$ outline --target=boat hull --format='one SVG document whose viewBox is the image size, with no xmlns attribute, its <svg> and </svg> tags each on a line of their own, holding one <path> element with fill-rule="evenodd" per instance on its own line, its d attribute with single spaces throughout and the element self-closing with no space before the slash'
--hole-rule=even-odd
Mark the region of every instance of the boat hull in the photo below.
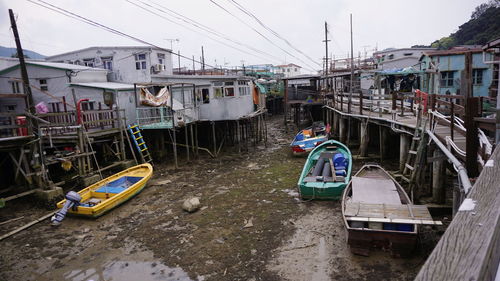
<svg viewBox="0 0 500 281">
<path fill-rule="evenodd" d="M 298 182 L 298 188 L 301 198 L 307 200 L 339 200 L 342 196 L 342 194 L 350 179 L 350 174 L 352 166 L 352 157 L 348 148 L 341 143 L 333 140 L 329 140 L 324 142 L 311 151 L 307 159 Z M 337 146 L 339 150 L 334 150 L 332 151 L 341 152 L 348 160 L 348 167 L 346 167 L 346 174 L 343 180 L 338 182 L 328 181 L 307 181 L 310 172 L 314 167 L 322 153 L 327 151 L 332 146 Z"/>
<path fill-rule="evenodd" d="M 407 257 L 411 255 L 416 246 L 417 238 L 417 232 L 407 232 L 409 233 L 371 230 L 355 229 L 348 229 L 348 236 L 347 241 L 352 253 L 358 255 L 369 256 L 370 249 L 375 248 L 390 251 L 392 256 L 399 257 Z"/>
<path fill-rule="evenodd" d="M 351 253 L 359 255 L 368 256 L 371 249 L 381 249 L 386 251 L 390 251 L 392 256 L 397 257 L 409 257 L 416 247 L 418 226 L 415 224 L 405 224 L 404 227 L 409 227 L 404 231 L 399 231 L 395 230 L 398 224 L 391 224 L 391 229 L 384 229 L 386 224 L 378 223 L 379 229 L 374 229 L 369 223 L 359 227 L 354 227 L 349 224 L 346 214 L 346 205 L 352 194 L 352 183 L 355 177 L 379 178 L 381 177 L 393 181 L 400 198 L 401 204 L 411 204 L 411 200 L 397 181 L 378 165 L 365 165 L 355 175 L 344 191 L 342 198 L 342 213 L 347 233 L 347 242 L 350 247 Z M 376 173 L 366 172 L 371 169 L 375 169 Z"/>
<path fill-rule="evenodd" d="M 131 199 L 141 192 L 144 188 L 152 175 L 152 166 L 149 164 L 141 164 L 113 175 L 94 184 L 78 192 L 82 198 L 82 202 L 85 202 L 94 197 L 100 199 L 102 202 L 94 206 L 83 203 L 69 210 L 68 213 L 73 215 L 94 218 L 100 217 L 110 211 Z M 122 179 L 128 180 L 130 178 L 140 178 L 131 185 L 117 193 L 113 192 L 113 187 L 107 187 L 106 185 Z M 57 203 L 57 208 L 62 208 L 66 200 L 63 200 Z"/>
</svg>

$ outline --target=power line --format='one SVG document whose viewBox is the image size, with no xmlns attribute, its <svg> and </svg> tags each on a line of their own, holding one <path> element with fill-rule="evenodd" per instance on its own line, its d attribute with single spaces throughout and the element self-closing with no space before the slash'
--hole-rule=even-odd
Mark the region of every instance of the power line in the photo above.
<svg viewBox="0 0 500 281">
<path fill-rule="evenodd" d="M 239 48 L 229 45 L 206 34 L 199 32 L 198 31 L 174 21 L 159 14 L 137 3 L 133 2 L 129 0 L 126 0 L 127 2 L 161 18 L 175 24 L 185 28 L 191 31 L 206 37 L 216 42 L 239 51 L 246 54 L 260 58 L 266 60 L 266 58 L 261 57 L 255 54 L 253 54 Z M 140 2 L 147 6 L 157 10 L 161 12 L 166 13 L 165 11 L 157 8 L 146 3 L 142 1 L 138 1 Z M 193 24 L 181 18 L 177 17 L 176 18 L 192 25 L 194 25 Z M 195 26 L 195 27 L 200 28 L 199 26 Z M 219 35 L 215 34 L 216 35 L 220 37 Z"/>
<path fill-rule="evenodd" d="M 112 28 L 89 19 L 67 10 L 59 7 L 50 3 L 48 3 L 42 0 L 38 0 L 38 3 L 33 0 L 27 0 L 27 1 L 42 7 L 53 11 L 63 15 L 77 20 L 93 26 L 100 28 L 117 35 L 128 38 L 141 43 L 147 45 L 151 46 L 178 56 L 201 64 L 201 62 L 194 60 L 183 55 L 180 55 L 172 52 L 172 50 L 160 47 L 156 45 L 128 34 L 122 32 Z M 214 66 L 206 64 L 207 66 L 216 68 Z"/>
<path fill-rule="evenodd" d="M 150 2 L 161 8 L 154 7 L 142 1 L 139 1 L 149 6 L 165 13 L 175 14 L 174 17 L 185 22 L 190 24 L 200 29 L 215 35 L 226 40 L 238 45 L 245 47 L 251 50 L 262 54 L 274 59 L 280 60 L 280 58 L 266 52 L 258 49 L 252 46 L 238 41 L 233 39 L 226 35 L 210 27 L 190 18 L 179 13 L 160 4 L 150 0 Z M 165 11 L 159 8 L 165 9 Z"/>
<path fill-rule="evenodd" d="M 210 0 L 211 4 L 212 3 L 224 11 L 229 14 L 248 27 L 265 39 L 267 41 L 281 50 L 287 54 L 295 58 L 311 68 L 307 70 L 316 71 L 312 69 L 315 68 L 301 59 L 284 49 L 280 46 L 275 43 L 266 36 L 249 24 L 237 16 L 235 15 L 225 8 L 218 3 L 213 0 Z"/>
<path fill-rule="evenodd" d="M 253 13 L 234 0 L 228 0 L 228 3 L 229 2 L 235 6 L 240 10 L 246 14 L 251 17 L 256 21 L 264 28 L 277 37 L 283 41 L 289 46 L 293 49 L 301 54 L 319 66 L 321 66 L 320 64 L 296 47 L 286 39 L 278 33 L 266 25 Z"/>
</svg>

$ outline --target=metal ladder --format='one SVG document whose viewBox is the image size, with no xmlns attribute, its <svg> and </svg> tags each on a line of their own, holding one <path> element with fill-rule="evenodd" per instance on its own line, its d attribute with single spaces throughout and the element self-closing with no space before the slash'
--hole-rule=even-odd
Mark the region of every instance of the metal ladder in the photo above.
<svg viewBox="0 0 500 281">
<path fill-rule="evenodd" d="M 139 153 L 141 159 L 143 163 L 152 163 L 152 158 L 150 154 L 147 146 L 143 137 L 141 133 L 140 127 L 136 124 L 131 124 L 133 125 L 128 125 L 128 130 L 133 141 Z"/>
</svg>

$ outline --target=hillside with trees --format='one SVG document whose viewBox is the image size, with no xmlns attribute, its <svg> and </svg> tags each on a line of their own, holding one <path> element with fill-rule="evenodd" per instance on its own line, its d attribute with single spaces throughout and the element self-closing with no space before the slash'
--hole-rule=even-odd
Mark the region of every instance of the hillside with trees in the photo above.
<svg viewBox="0 0 500 281">
<path fill-rule="evenodd" d="M 492 40 L 500 37 L 500 0 L 491 0 L 487 3 L 483 3 L 476 8 L 472 14 L 470 20 L 459 27 L 458 31 L 440 39 L 432 43 L 431 46 L 440 49 L 448 49 L 455 46 L 462 45 L 483 45 Z"/>
</svg>

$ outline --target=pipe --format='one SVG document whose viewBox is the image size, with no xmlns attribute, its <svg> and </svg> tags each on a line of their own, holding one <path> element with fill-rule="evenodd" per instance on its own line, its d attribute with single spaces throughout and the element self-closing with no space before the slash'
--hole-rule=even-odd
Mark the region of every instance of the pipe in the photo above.
<svg viewBox="0 0 500 281">
<path fill-rule="evenodd" d="M 84 102 L 89 101 L 89 99 L 80 99 L 79 101 L 78 99 L 77 105 L 77 109 L 76 107 L 77 113 L 77 124 L 81 125 L 82 123 L 82 114 L 81 103 Z"/>
<path fill-rule="evenodd" d="M 465 168 L 461 163 L 447 148 L 428 128 L 426 132 L 441 150 L 448 158 L 451 163 L 455 166 L 461 182 L 462 183 L 465 194 L 466 196 L 472 188 L 472 185 L 468 176 Z"/>
</svg>

